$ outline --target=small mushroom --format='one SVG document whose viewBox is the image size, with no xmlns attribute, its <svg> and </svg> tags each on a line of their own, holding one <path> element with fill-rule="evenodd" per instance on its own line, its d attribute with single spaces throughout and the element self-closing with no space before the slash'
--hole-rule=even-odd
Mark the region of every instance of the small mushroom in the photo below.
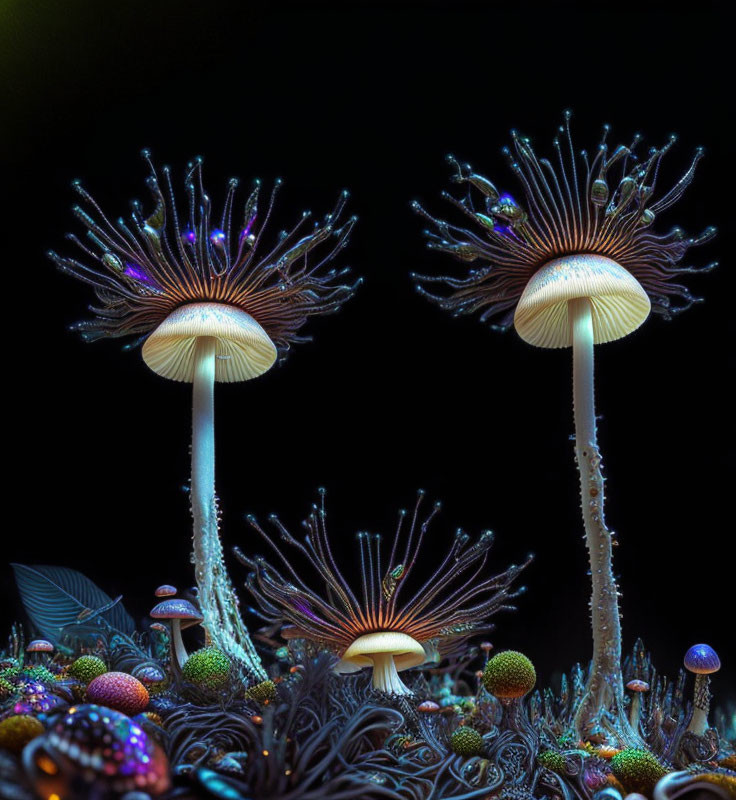
<svg viewBox="0 0 736 800">
<path fill-rule="evenodd" d="M 641 705 L 641 693 L 649 691 L 649 684 L 643 680 L 637 679 L 632 679 L 626 684 L 626 688 L 633 693 L 630 710 L 630 722 L 633 729 L 638 731 Z"/>
<path fill-rule="evenodd" d="M 421 713 L 435 713 L 439 711 L 441 707 L 435 702 L 431 700 L 427 700 L 420 703 L 417 707 L 417 711 Z"/>
<path fill-rule="evenodd" d="M 50 641 L 43 639 L 37 639 L 32 641 L 31 641 L 26 650 L 26 652 L 34 654 L 35 659 L 38 660 L 38 653 L 50 653 L 54 651 L 54 646 Z"/>
<path fill-rule="evenodd" d="M 158 587 L 155 591 L 155 597 L 168 597 L 176 595 L 177 591 L 176 587 L 169 585 L 165 584 Z"/>
<path fill-rule="evenodd" d="M 687 670 L 695 674 L 695 681 L 693 703 L 693 712 L 687 731 L 699 736 L 703 736 L 708 726 L 708 715 L 710 704 L 710 680 L 709 675 L 718 671 L 721 666 L 720 660 L 715 650 L 707 644 L 696 644 L 689 649 L 684 658 L 684 665 Z"/>
<path fill-rule="evenodd" d="M 371 666 L 373 670 L 373 688 L 389 694 L 406 695 L 412 693 L 398 677 L 398 672 L 422 664 L 427 656 L 421 644 L 406 634 L 388 631 L 381 631 L 360 636 L 350 645 L 335 668 L 336 672 L 352 672 L 361 667 Z"/>
<path fill-rule="evenodd" d="M 181 636 L 182 630 L 202 622 L 203 617 L 193 604 L 186 600 L 169 598 L 164 600 L 155 606 L 149 614 L 154 619 L 170 620 L 171 626 L 171 644 L 173 652 L 172 661 L 178 664 L 180 668 L 187 662 L 188 655 Z"/>
</svg>

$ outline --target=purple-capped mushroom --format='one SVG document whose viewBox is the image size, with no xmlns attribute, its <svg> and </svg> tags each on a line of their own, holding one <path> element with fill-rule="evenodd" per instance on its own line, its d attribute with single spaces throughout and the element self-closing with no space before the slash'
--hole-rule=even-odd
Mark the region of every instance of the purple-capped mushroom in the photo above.
<svg viewBox="0 0 736 800">
<path fill-rule="evenodd" d="M 190 602 L 182 598 L 168 598 L 157 604 L 150 613 L 151 618 L 159 620 L 169 620 L 171 625 L 171 642 L 173 653 L 172 659 L 180 668 L 187 662 L 188 655 L 181 636 L 181 631 L 186 628 L 202 622 L 203 618 L 198 609 Z"/>
<path fill-rule="evenodd" d="M 695 674 L 695 681 L 693 703 L 693 713 L 687 730 L 698 736 L 703 736 L 708 728 L 708 715 L 710 704 L 710 675 L 718 671 L 722 665 L 715 650 L 707 644 L 696 644 L 689 648 L 684 658 L 684 665 L 687 670 Z"/>
<path fill-rule="evenodd" d="M 38 653 L 52 653 L 54 650 L 54 645 L 49 641 L 45 639 L 35 639 L 29 643 L 26 649 L 27 654 L 28 653 L 34 654 L 35 658 L 38 659 Z"/>
</svg>

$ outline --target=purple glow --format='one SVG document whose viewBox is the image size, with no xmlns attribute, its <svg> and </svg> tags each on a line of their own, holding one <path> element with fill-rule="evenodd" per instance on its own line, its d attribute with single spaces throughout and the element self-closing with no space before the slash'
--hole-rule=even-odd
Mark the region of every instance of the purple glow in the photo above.
<svg viewBox="0 0 736 800">
<path fill-rule="evenodd" d="M 190 229 L 187 229 L 183 232 L 182 237 L 186 242 L 190 244 L 194 244 L 196 240 L 196 234 L 194 230 Z"/>
<path fill-rule="evenodd" d="M 317 621 L 321 621 L 319 617 L 313 612 L 307 603 L 303 600 L 299 599 L 296 599 L 291 602 L 296 610 L 301 613 L 313 620 Z"/>
<path fill-rule="evenodd" d="M 154 281 L 146 274 L 140 266 L 132 263 L 126 262 L 124 274 L 140 282 L 151 285 L 154 285 Z"/>
<path fill-rule="evenodd" d="M 498 205 L 517 205 L 515 200 L 509 193 L 505 193 L 500 195 L 498 199 Z"/>
<path fill-rule="evenodd" d="M 508 235 L 512 233 L 512 229 L 508 226 L 504 225 L 495 225 L 493 231 L 501 235 Z"/>
<path fill-rule="evenodd" d="M 248 222 L 246 226 L 241 233 L 241 238 L 244 237 L 249 236 L 256 219 L 257 215 L 253 215 Z"/>
</svg>

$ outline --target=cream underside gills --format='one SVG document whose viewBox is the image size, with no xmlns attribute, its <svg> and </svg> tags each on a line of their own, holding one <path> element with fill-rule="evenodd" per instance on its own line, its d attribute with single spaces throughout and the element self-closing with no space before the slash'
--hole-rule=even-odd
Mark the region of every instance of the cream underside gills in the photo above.
<svg viewBox="0 0 736 800">
<path fill-rule="evenodd" d="M 626 269 L 607 257 L 585 254 L 576 254 L 553 260 L 545 264 L 531 277 L 515 310 L 514 326 L 520 337 L 532 345 L 549 348 L 569 347 L 573 344 L 569 301 L 586 297 L 591 303 L 591 318 L 594 344 L 599 344 L 619 339 L 638 328 L 648 316 L 651 308 L 649 297 L 639 283 Z"/>
<path fill-rule="evenodd" d="M 191 502 L 193 521 L 193 559 L 203 625 L 211 643 L 230 657 L 237 668 L 251 679 L 263 681 L 267 676 L 239 614 L 237 599 L 226 568 L 219 533 L 215 478 L 214 382 L 241 381 L 256 377 L 266 371 L 276 360 L 276 348 L 260 325 L 241 309 L 217 303 L 194 303 L 182 306 L 171 313 L 148 338 L 143 348 L 143 357 L 148 366 L 160 375 L 174 380 L 191 382 L 193 392 Z"/>
<path fill-rule="evenodd" d="M 277 352 L 273 343 L 263 329 L 250 315 L 238 308 L 218 303 L 191 303 L 178 307 L 156 328 L 143 345 L 142 354 L 145 362 L 156 374 L 178 381 L 193 382 L 195 367 L 195 348 L 197 340 L 204 336 L 213 337 L 216 341 L 214 381 L 219 382 L 240 382 L 259 376 L 268 370 L 276 360 Z"/>
</svg>

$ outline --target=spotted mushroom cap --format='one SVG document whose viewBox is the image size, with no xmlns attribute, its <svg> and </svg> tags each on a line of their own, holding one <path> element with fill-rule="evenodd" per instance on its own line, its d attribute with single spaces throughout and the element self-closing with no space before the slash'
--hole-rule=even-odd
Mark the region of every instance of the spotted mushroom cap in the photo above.
<svg viewBox="0 0 736 800">
<path fill-rule="evenodd" d="M 642 680 L 638 679 L 632 679 L 626 684 L 626 688 L 634 692 L 644 692 L 649 691 L 650 687 L 648 683 Z"/>
<path fill-rule="evenodd" d="M 24 752 L 23 760 L 26 774 L 39 796 L 48 797 L 96 796 L 114 792 L 115 796 L 134 791 L 145 791 L 153 797 L 168 789 L 170 781 L 167 759 L 160 747 L 133 721 L 120 712 L 94 704 L 87 704 L 72 707 L 52 724 L 45 735 L 37 737 Z M 87 783 L 88 791 L 84 790 L 80 783 Z"/>
<path fill-rule="evenodd" d="M 714 673 L 720 669 L 721 665 L 719 657 L 714 649 L 710 646 L 706 644 L 696 644 L 689 648 L 684 657 L 684 665 L 688 671 L 697 674 L 702 674 L 706 675 Z"/>
<path fill-rule="evenodd" d="M 177 619 L 182 621 L 182 627 L 186 627 L 185 622 L 191 625 L 202 622 L 203 618 L 201 614 L 195 606 L 187 600 L 182 598 L 168 598 L 157 604 L 150 612 L 150 616 L 155 619 L 163 619 L 172 620 Z"/>
<path fill-rule="evenodd" d="M 276 347 L 259 323 L 243 310 L 225 303 L 187 303 L 174 310 L 149 336 L 141 350 L 146 365 L 159 375 L 178 381 L 192 382 L 194 378 L 194 354 L 196 339 L 202 337 L 212 337 L 216 339 L 215 381 L 236 382 L 248 380 L 264 373 L 274 364 L 277 356 Z"/>
<path fill-rule="evenodd" d="M 171 585 L 165 584 L 158 587 L 155 591 L 155 597 L 169 597 L 177 594 L 177 588 Z"/>
</svg>

